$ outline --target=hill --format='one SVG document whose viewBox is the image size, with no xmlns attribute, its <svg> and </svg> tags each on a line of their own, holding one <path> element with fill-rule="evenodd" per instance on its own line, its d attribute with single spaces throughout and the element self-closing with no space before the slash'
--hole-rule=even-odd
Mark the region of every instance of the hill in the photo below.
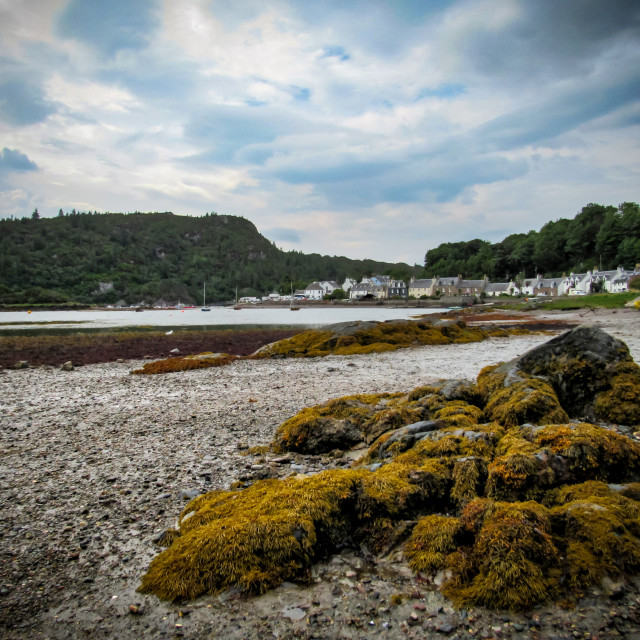
<svg viewBox="0 0 640 640">
<path fill-rule="evenodd" d="M 456 275 L 461 274 L 468 278 L 481 278 L 487 275 L 492 281 L 506 281 L 520 274 L 525 278 L 541 274 L 547 277 L 559 276 L 564 272 L 586 272 L 595 266 L 600 269 L 614 269 L 621 265 L 631 268 L 640 262 L 640 206 L 635 203 L 625 202 L 616 207 L 591 203 L 586 206 L 572 219 L 562 218 L 547 223 L 540 230 L 514 234 L 495 244 L 477 238 L 467 242 L 445 243 L 425 253 L 425 266 L 427 277 Z"/>
<path fill-rule="evenodd" d="M 159 300 L 188 303 L 202 303 L 203 285 L 206 281 L 207 301 L 211 302 L 234 299 L 236 286 L 241 294 L 262 294 L 277 290 L 288 293 L 292 285 L 299 288 L 318 278 L 341 281 L 348 276 L 359 278 L 366 273 L 391 273 L 406 277 L 413 273 L 413 268 L 406 265 L 282 251 L 260 234 L 250 221 L 241 217 L 211 213 L 200 217 L 182 216 L 171 213 L 73 213 L 51 218 L 39 218 L 36 211 L 33 217 L 16 220 L 0 220 L 0 304 L 63 304 L 71 301 L 94 304 L 153 302 Z"/>
</svg>

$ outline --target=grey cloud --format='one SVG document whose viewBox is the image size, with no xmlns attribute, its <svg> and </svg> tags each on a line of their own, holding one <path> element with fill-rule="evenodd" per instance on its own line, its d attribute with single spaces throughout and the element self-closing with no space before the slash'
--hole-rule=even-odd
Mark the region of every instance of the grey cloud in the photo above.
<svg viewBox="0 0 640 640">
<path fill-rule="evenodd" d="M 38 169 L 37 165 L 29 159 L 27 155 L 15 149 L 11 149 L 4 147 L 0 153 L 0 173 L 17 172 L 26 172 L 39 170 Z"/>
<path fill-rule="evenodd" d="M 275 241 L 281 241 L 291 243 L 298 243 L 302 240 L 299 231 L 293 228 L 273 227 L 274 228 L 266 229 L 263 233 L 264 236 Z"/>
<path fill-rule="evenodd" d="M 56 105 L 45 98 L 40 84 L 25 77 L 10 77 L 0 81 L 0 117 L 12 125 L 23 126 L 41 122 L 57 110 Z"/>
<path fill-rule="evenodd" d="M 594 69 L 600 56 L 605 52 L 616 48 L 629 49 L 638 51 L 640 39 L 640 5 L 634 0 L 612 0 L 606 3 L 599 0 L 563 0 L 559 2 L 532 2 L 520 0 L 518 7 L 520 14 L 518 18 L 501 29 L 487 28 L 464 34 L 451 45 L 474 70 L 486 75 L 507 79 L 525 84 L 539 81 L 543 77 L 558 78 L 570 73 L 588 72 Z"/>
<path fill-rule="evenodd" d="M 521 146 L 539 144 L 573 129 L 586 122 L 615 111 L 628 104 L 637 102 L 640 95 L 640 75 L 619 80 L 619 84 L 582 87 L 559 94 L 553 94 L 542 99 L 539 103 L 529 105 L 493 120 L 479 128 L 472 134 L 482 146 L 497 150 L 510 150 Z"/>
<path fill-rule="evenodd" d="M 161 5 L 157 0 L 115 0 L 101 1 L 71 0 L 60 14 L 57 26 L 58 33 L 64 37 L 81 41 L 99 51 L 109 58 L 122 49 L 142 49 L 148 44 L 160 23 L 159 16 Z"/>
<path fill-rule="evenodd" d="M 195 112 L 184 126 L 185 138 L 209 150 L 191 158 L 191 160 L 206 163 L 250 161 L 263 163 L 272 153 L 270 143 L 274 142 L 279 136 L 310 133 L 331 130 L 332 126 L 314 122 L 281 109 L 264 106 L 238 106 L 219 105 Z"/>
</svg>

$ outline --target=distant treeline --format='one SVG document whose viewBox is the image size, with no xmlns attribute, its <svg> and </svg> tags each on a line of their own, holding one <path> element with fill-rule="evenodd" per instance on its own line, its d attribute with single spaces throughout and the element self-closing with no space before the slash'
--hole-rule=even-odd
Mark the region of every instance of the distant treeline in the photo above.
<svg viewBox="0 0 640 640">
<path fill-rule="evenodd" d="M 203 217 L 181 216 L 170 213 L 104 213 L 60 212 L 56 218 L 41 218 L 36 209 L 30 216 L 14 220 L 0 220 L 0 305 L 39 304 L 63 305 L 71 301 L 107 305 L 123 300 L 127 303 L 164 301 L 202 304 L 203 283 L 206 283 L 207 303 L 234 299 L 237 286 L 239 295 L 261 295 L 275 290 L 284 293 L 303 287 L 318 278 L 342 282 L 347 275 L 355 278 L 381 272 L 403 279 L 422 274 L 422 268 L 406 265 L 282 251 L 260 234 L 251 222 L 241 217 L 206 213 Z"/>
<path fill-rule="evenodd" d="M 619 264 L 630 269 L 640 262 L 640 209 L 637 203 L 626 202 L 616 207 L 590 203 L 586 206 L 572 219 L 561 218 L 546 224 L 538 231 L 510 235 L 500 242 L 495 244 L 478 239 L 466 242 L 444 243 L 426 253 L 425 260 L 426 276 L 455 276 L 460 274 L 468 278 L 482 278 L 485 274 L 493 281 L 508 281 L 515 278 L 518 274 L 530 277 L 540 274 L 549 277 L 560 276 L 564 272 L 585 272 L 594 268 L 603 269 L 615 269 Z"/>
</svg>

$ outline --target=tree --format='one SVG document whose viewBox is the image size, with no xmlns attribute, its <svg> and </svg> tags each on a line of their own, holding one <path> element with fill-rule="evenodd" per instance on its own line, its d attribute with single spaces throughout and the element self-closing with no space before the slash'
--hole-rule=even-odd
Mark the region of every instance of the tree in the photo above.
<svg viewBox="0 0 640 640">
<path fill-rule="evenodd" d="M 38 211 L 37 207 L 36 207 L 33 212 L 31 218 L 35 220 L 36 220 L 40 219 L 40 215 Z"/>
</svg>

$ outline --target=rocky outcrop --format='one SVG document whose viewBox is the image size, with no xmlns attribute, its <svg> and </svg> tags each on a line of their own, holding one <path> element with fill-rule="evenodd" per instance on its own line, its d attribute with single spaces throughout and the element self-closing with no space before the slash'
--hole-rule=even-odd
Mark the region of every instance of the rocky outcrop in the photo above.
<svg viewBox="0 0 640 640">
<path fill-rule="evenodd" d="M 487 328 L 468 327 L 463 320 L 440 319 L 442 320 L 422 319 L 418 320 L 395 320 L 383 322 L 367 322 L 363 321 L 345 322 L 307 331 L 291 338 L 267 345 L 251 356 L 255 358 L 288 357 L 320 357 L 330 355 L 346 355 L 390 351 L 411 346 L 477 342 L 492 336 L 503 336 L 522 331 Z"/>
<path fill-rule="evenodd" d="M 382 552 L 411 532 L 403 547 L 414 571 L 445 575 L 440 589 L 458 606 L 484 606 L 502 609 L 525 609 L 552 598 L 578 599 L 585 588 L 609 580 L 619 582 L 640 571 L 640 443 L 627 427 L 640 426 L 640 367 L 632 361 L 624 344 L 597 329 L 577 328 L 506 364 L 485 368 L 474 383 L 449 381 L 417 388 L 408 393 L 347 397 L 306 409 L 281 425 L 274 443 L 275 449 L 319 453 L 363 442 L 370 444 L 367 454 L 353 468 L 258 482 L 241 491 L 215 491 L 196 498 L 184 509 L 170 547 L 153 561 L 140 589 L 167 599 L 190 598 L 232 587 L 248 593 L 261 592 L 285 580 L 304 579 L 312 562 L 347 544 Z"/>
</svg>

